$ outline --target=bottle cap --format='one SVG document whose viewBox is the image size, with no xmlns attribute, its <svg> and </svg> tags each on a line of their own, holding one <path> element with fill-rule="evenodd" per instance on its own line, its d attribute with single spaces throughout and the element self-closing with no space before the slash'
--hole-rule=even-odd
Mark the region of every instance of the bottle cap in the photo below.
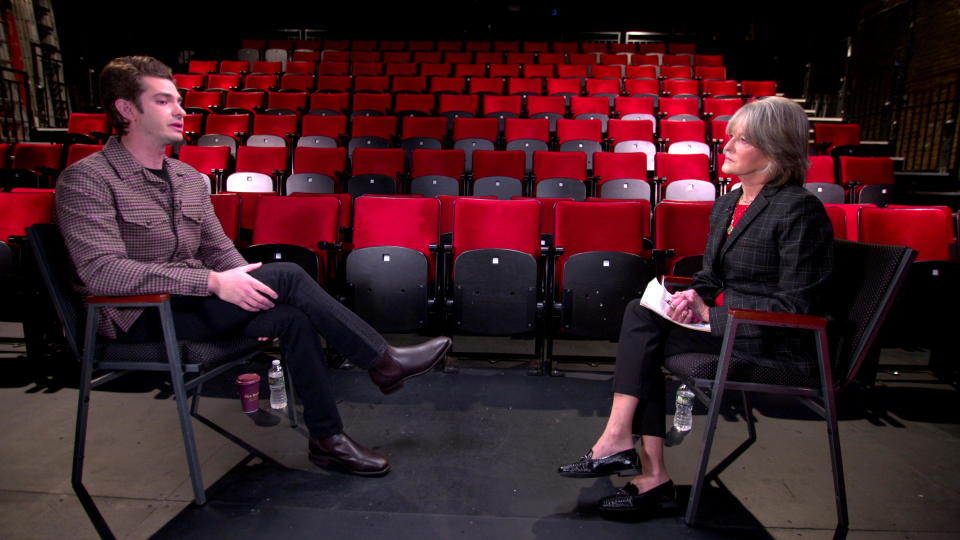
<svg viewBox="0 0 960 540">
<path fill-rule="evenodd" d="M 279 359 L 275 359 L 273 360 L 272 361 L 272 365 L 277 366 L 280 364 L 280 360 Z"/>
</svg>

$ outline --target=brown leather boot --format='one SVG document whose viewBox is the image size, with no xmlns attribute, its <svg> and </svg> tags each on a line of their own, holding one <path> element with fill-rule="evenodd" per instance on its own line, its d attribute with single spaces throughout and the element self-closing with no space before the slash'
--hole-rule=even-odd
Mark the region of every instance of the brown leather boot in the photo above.
<svg viewBox="0 0 960 540">
<path fill-rule="evenodd" d="M 383 356 L 369 372 L 371 378 L 384 394 L 388 394 L 400 389 L 406 380 L 428 372 L 445 356 L 451 347 L 452 341 L 450 337 L 442 336 L 427 341 L 418 345 L 407 347 L 396 347 L 388 346 Z"/>
<path fill-rule="evenodd" d="M 363 446 L 353 440 L 346 433 L 340 433 L 324 439 L 309 439 L 308 448 L 309 452 L 308 456 L 311 462 L 320 467 L 327 468 L 333 465 L 348 473 L 363 476 L 384 476 L 390 469 L 389 461 L 385 457 L 377 452 Z"/>
</svg>

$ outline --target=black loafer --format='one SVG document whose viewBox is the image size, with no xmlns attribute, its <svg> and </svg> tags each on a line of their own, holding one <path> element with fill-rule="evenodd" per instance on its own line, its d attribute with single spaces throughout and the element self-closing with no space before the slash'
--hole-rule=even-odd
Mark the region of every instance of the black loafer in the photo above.
<svg viewBox="0 0 960 540">
<path fill-rule="evenodd" d="M 616 473 L 621 476 L 636 475 L 640 473 L 639 456 L 635 449 L 631 448 L 611 455 L 596 459 L 592 458 L 592 450 L 575 462 L 559 466 L 558 473 L 562 476 L 578 478 L 591 478 L 605 476 Z"/>
<path fill-rule="evenodd" d="M 643 493 L 639 493 L 637 488 L 633 483 L 628 483 L 613 495 L 602 498 L 598 503 L 598 510 L 602 513 L 614 515 L 621 515 L 642 512 L 656 511 L 676 507 L 676 494 L 675 487 L 672 481 L 667 482 Z"/>
</svg>

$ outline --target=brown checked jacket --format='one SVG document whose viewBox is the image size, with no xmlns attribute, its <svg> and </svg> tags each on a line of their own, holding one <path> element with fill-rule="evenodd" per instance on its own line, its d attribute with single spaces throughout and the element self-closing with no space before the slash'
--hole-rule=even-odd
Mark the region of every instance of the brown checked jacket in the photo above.
<svg viewBox="0 0 960 540">
<path fill-rule="evenodd" d="M 224 233 L 210 202 L 204 176 L 188 165 L 170 158 L 164 158 L 164 169 L 169 181 L 138 163 L 116 138 L 111 138 L 102 150 L 70 166 L 61 173 L 56 188 L 57 219 L 78 277 L 77 290 L 84 295 L 135 295 L 164 293 L 189 296 L 206 296 L 209 272 L 226 270 L 247 264 Z M 98 329 L 101 335 L 114 338 L 118 330 L 127 331 L 142 313 L 140 308 L 120 309 L 105 309 Z"/>
</svg>

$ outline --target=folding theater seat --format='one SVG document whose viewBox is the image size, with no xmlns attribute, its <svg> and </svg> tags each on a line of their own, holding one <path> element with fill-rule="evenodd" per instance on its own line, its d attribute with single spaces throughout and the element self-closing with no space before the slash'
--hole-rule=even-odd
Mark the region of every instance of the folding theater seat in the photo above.
<svg viewBox="0 0 960 540">
<path fill-rule="evenodd" d="M 435 198 L 440 201 L 440 226 L 441 242 L 448 244 L 453 235 L 454 208 L 457 200 L 468 198 L 494 200 L 498 198 L 494 196 L 458 196 L 440 195 Z M 444 267 L 449 267 L 449 264 L 444 264 Z"/>
<path fill-rule="evenodd" d="M 476 78 L 482 78 L 487 76 L 487 66 L 482 63 L 453 63 L 453 75 L 457 77 Z"/>
<path fill-rule="evenodd" d="M 268 147 L 242 146 L 237 149 L 235 172 L 226 178 L 226 192 L 253 192 L 257 193 L 278 192 L 279 181 L 286 176 L 289 160 L 287 147 Z"/>
<path fill-rule="evenodd" d="M 489 69 L 489 76 L 497 78 L 513 78 L 520 77 L 521 73 L 521 65 L 517 64 L 498 64 L 490 64 Z"/>
<path fill-rule="evenodd" d="M 448 150 L 439 150 L 417 149 L 412 152 L 410 194 L 422 194 L 426 197 L 434 197 L 438 195 L 461 195 L 461 185 L 465 172 L 465 154 L 463 150 L 456 149 Z"/>
<path fill-rule="evenodd" d="M 393 109 L 398 117 L 415 116 L 433 116 L 436 105 L 436 99 L 434 95 L 428 94 L 399 93 L 394 95 L 394 104 Z"/>
<path fill-rule="evenodd" d="M 397 118 L 392 116 L 355 116 L 353 120 L 351 138 L 348 144 L 348 149 L 351 157 L 356 148 L 366 148 L 370 149 L 377 148 L 384 149 L 390 147 L 397 134 Z"/>
<path fill-rule="evenodd" d="M 544 64 L 525 64 L 523 70 L 524 78 L 531 79 L 536 78 L 539 82 L 539 88 L 536 94 L 541 94 L 545 79 L 557 77 L 556 76 L 557 69 L 555 64 Z"/>
<path fill-rule="evenodd" d="M 255 90 L 228 91 L 225 98 L 225 109 L 244 109 L 252 113 L 260 111 L 265 106 L 266 100 L 266 94 L 263 90 Z"/>
<path fill-rule="evenodd" d="M 274 90 L 278 89 L 278 76 L 274 74 L 254 73 L 246 75 L 243 79 L 243 89 L 257 89 L 265 91 Z"/>
<path fill-rule="evenodd" d="M 612 108 L 616 97 L 621 95 L 620 79 L 606 79 L 588 78 L 585 82 L 585 92 L 588 97 L 599 97 L 606 98 L 608 109 Z"/>
<path fill-rule="evenodd" d="M 202 74 L 174 74 L 174 83 L 177 89 L 183 92 L 206 89 L 206 75 Z"/>
<path fill-rule="evenodd" d="M 951 208 L 943 206 L 919 207 L 898 206 L 885 208 L 863 207 L 859 215 L 859 242 L 906 246 L 918 251 L 917 256 L 909 271 L 902 289 L 881 332 L 881 346 L 925 348 L 930 350 L 930 364 L 936 370 L 942 368 L 955 369 L 956 361 L 954 334 L 960 321 L 952 309 L 931 309 L 931 298 L 956 299 L 960 294 L 954 220 Z"/>
<path fill-rule="evenodd" d="M 278 114 L 262 113 L 264 114 L 254 114 L 252 132 L 246 141 L 246 146 L 290 146 L 296 139 L 299 133 L 298 118 L 295 114 Z"/>
<path fill-rule="evenodd" d="M 560 96 L 538 96 L 532 95 L 527 97 L 527 114 L 530 119 L 547 119 L 549 123 L 548 128 L 550 133 L 556 133 L 556 125 L 558 120 L 565 117 L 567 104 L 564 98 Z"/>
<path fill-rule="evenodd" d="M 315 63 L 308 61 L 288 61 L 285 67 L 285 74 L 293 74 L 316 75 L 316 67 Z"/>
<path fill-rule="evenodd" d="M 504 123 L 506 118 L 519 118 L 522 113 L 522 100 L 521 96 L 515 95 L 506 96 L 492 95 L 485 95 L 482 100 L 482 115 L 485 117 L 498 119 L 498 126 L 501 133 L 504 128 Z"/>
<path fill-rule="evenodd" d="M 25 187 L 44 188 L 53 187 L 56 179 L 60 171 L 63 153 L 63 144 L 57 143 L 38 143 L 22 142 L 16 144 L 12 151 L 11 168 L 2 170 L 3 184 L 7 187 Z"/>
<path fill-rule="evenodd" d="M 807 171 L 804 187 L 815 195 L 825 204 L 842 204 L 845 200 L 845 195 L 844 188 L 835 182 L 834 163 L 834 159 L 830 156 L 809 156 L 809 167 Z"/>
<path fill-rule="evenodd" d="M 280 110 L 291 111 L 299 115 L 304 112 L 307 108 L 309 93 L 302 91 L 280 91 L 276 92 L 267 92 L 267 110 Z"/>
<path fill-rule="evenodd" d="M 565 104 L 569 104 L 569 98 L 581 95 L 581 79 L 577 78 L 550 78 L 546 80 L 546 94 L 549 96 L 555 96 L 564 98 Z"/>
<path fill-rule="evenodd" d="M 596 65 L 598 61 L 597 55 L 592 54 L 586 53 L 568 53 L 568 63 L 571 65 L 580 65 L 587 66 Z"/>
<path fill-rule="evenodd" d="M 376 47 L 375 42 L 370 41 L 357 46 L 352 43 L 350 59 L 353 63 L 361 63 L 380 62 L 382 59 L 381 52 L 373 50 Z"/>
<path fill-rule="evenodd" d="M 102 113 L 70 113 L 67 125 L 67 133 L 70 138 L 71 142 L 78 142 L 90 144 L 101 144 L 105 143 L 111 130 L 106 114 Z"/>
<path fill-rule="evenodd" d="M 525 176 L 525 169 L 526 155 L 521 151 L 496 151 L 476 150 L 473 157 L 473 171 L 472 194 L 476 196 L 494 196 L 501 200 L 505 200 L 515 196 L 521 196 L 523 192 L 523 183 Z"/>
<path fill-rule="evenodd" d="M 392 79 L 399 77 L 413 77 L 418 75 L 419 69 L 419 65 L 414 63 L 386 63 L 384 67 L 384 74 Z M 424 78 L 423 82 L 425 88 L 426 79 Z"/>
<path fill-rule="evenodd" d="M 309 96 L 308 114 L 319 115 L 326 115 L 343 116 L 349 113 L 351 108 L 350 101 L 350 94 L 343 92 L 335 93 L 314 93 Z"/>
<path fill-rule="evenodd" d="M 656 97 L 617 97 L 614 102 L 614 111 L 620 120 L 648 120 L 652 122 L 655 130 L 657 119 L 655 115 L 655 109 Z"/>
<path fill-rule="evenodd" d="M 545 118 L 531 119 L 519 119 L 507 118 L 505 122 L 505 130 L 506 150 L 522 150 L 526 155 L 526 170 L 529 174 L 533 169 L 533 152 L 548 150 L 548 143 L 550 139 L 549 120 Z"/>
<path fill-rule="evenodd" d="M 747 99 L 770 96 L 775 96 L 777 90 L 775 81 L 753 81 L 743 80 L 741 83 L 741 94 Z"/>
<path fill-rule="evenodd" d="M 207 116 L 204 130 L 204 134 L 218 134 L 233 137 L 237 142 L 245 140 L 251 131 L 251 114 L 220 114 L 212 113 Z"/>
<path fill-rule="evenodd" d="M 463 77 L 450 77 L 434 76 L 429 79 L 429 92 L 435 94 L 463 94 L 466 87 L 466 79 Z"/>
<path fill-rule="evenodd" d="M 238 74 L 230 74 L 218 73 L 208 75 L 207 78 L 206 88 L 209 90 L 221 90 L 225 91 L 238 90 L 242 87 L 242 76 Z"/>
<path fill-rule="evenodd" d="M 597 191 L 602 199 L 638 199 L 651 200 L 651 187 L 648 180 L 647 157 L 643 152 L 629 153 L 617 153 L 601 152 L 594 155 L 594 173 L 597 180 Z"/>
<path fill-rule="evenodd" d="M 666 80 L 666 79 L 685 78 L 689 79 L 693 77 L 692 66 L 672 65 L 660 65 L 660 78 Z"/>
<path fill-rule="evenodd" d="M 582 152 L 556 152 L 536 151 L 534 155 L 534 177 L 535 187 L 534 194 L 538 197 L 568 197 L 579 202 L 585 200 L 587 193 L 587 155 Z"/>
<path fill-rule="evenodd" d="M 180 148 L 178 159 L 186 163 L 207 176 L 209 180 L 210 192 L 215 193 L 223 189 L 223 183 L 225 172 L 231 169 L 230 164 L 231 156 L 229 147 L 223 146 L 197 146 L 185 145 Z"/>
<path fill-rule="evenodd" d="M 659 102 L 660 88 L 660 84 L 658 79 L 652 78 L 631 78 L 624 81 L 624 93 L 631 97 L 643 97 L 654 98 L 655 103 Z"/>
<path fill-rule="evenodd" d="M 650 206 L 633 202 L 579 202 L 561 201 L 555 207 L 555 246 L 563 251 L 556 262 L 555 279 L 556 286 L 552 288 L 554 312 L 559 320 L 548 328 L 547 356 L 552 373 L 557 373 L 552 351 L 554 340 L 563 335 L 617 341 L 626 304 L 635 298 L 640 297 L 653 274 L 649 264 L 641 256 L 650 220 Z"/>
<path fill-rule="evenodd" d="M 420 63 L 420 76 L 431 78 L 436 77 L 450 77 L 453 69 L 452 65 L 447 63 Z"/>
<path fill-rule="evenodd" d="M 355 75 L 353 91 L 357 93 L 387 93 L 390 89 L 390 78 L 386 76 L 362 75 Z"/>
<path fill-rule="evenodd" d="M 702 154 L 708 157 L 712 155 L 710 147 L 705 141 L 707 140 L 705 123 L 701 120 L 680 121 L 664 120 L 660 124 L 660 141 L 662 149 L 673 154 Z"/>
<path fill-rule="evenodd" d="M 565 54 L 560 52 L 556 52 L 552 53 L 542 53 L 537 56 L 537 64 L 552 64 L 559 65 L 567 63 Z"/>
<path fill-rule="evenodd" d="M 356 202 L 354 211 L 353 248 L 346 260 L 346 285 L 347 305 L 362 318 L 380 332 L 409 332 L 427 328 L 436 312 L 442 273 L 437 269 L 439 240 L 440 202 L 434 198 L 400 198 L 360 197 Z"/>
<path fill-rule="evenodd" d="M 351 92 L 353 82 L 351 77 L 347 75 L 318 75 L 316 79 L 316 92 Z"/>
<path fill-rule="evenodd" d="M 388 114 L 392 105 L 392 95 L 387 93 L 356 93 L 352 95 L 351 118 L 355 119 L 362 116 L 384 116 Z"/>
<path fill-rule="evenodd" d="M 280 81 L 280 90 L 292 90 L 308 92 L 313 91 L 315 84 L 315 79 L 312 74 L 288 73 L 281 76 Z"/>
<path fill-rule="evenodd" d="M 255 61 L 251 67 L 251 72 L 256 73 L 275 74 L 279 74 L 283 72 L 283 63 L 279 61 L 262 60 L 264 61 Z"/>
<path fill-rule="evenodd" d="M 191 60 L 188 64 L 188 73 L 193 74 L 206 74 L 216 72 L 218 69 L 219 61 Z"/>
<path fill-rule="evenodd" d="M 599 120 L 601 124 L 602 133 L 607 133 L 609 119 L 612 102 L 605 97 L 594 96 L 592 97 L 575 97 L 571 98 L 570 110 L 572 118 L 579 120 Z"/>
<path fill-rule="evenodd" d="M 691 66 L 692 64 L 693 57 L 689 55 L 677 54 L 664 54 L 661 59 L 661 64 L 668 66 Z"/>
<path fill-rule="evenodd" d="M 448 119 L 448 130 L 452 130 L 453 123 L 456 118 L 471 118 L 476 117 L 479 107 L 479 96 L 475 95 L 440 94 L 438 98 L 438 114 Z"/>
<path fill-rule="evenodd" d="M 398 185 L 405 166 L 404 150 L 397 148 L 358 148 L 351 155 L 352 172 L 353 176 L 348 180 L 346 189 L 349 194 L 355 197 L 367 194 L 392 195 L 399 192 Z"/>
<path fill-rule="evenodd" d="M 557 78 L 562 79 L 579 79 L 582 87 L 582 81 L 587 78 L 589 74 L 590 66 L 586 64 L 580 64 L 562 65 L 556 65 Z"/>
<path fill-rule="evenodd" d="M 700 82 L 695 79 L 667 79 L 663 82 L 662 93 L 664 96 L 681 97 L 700 97 Z"/>
<path fill-rule="evenodd" d="M 65 168 L 103 149 L 104 145 L 100 144 L 82 144 L 76 143 L 70 145 L 67 151 L 67 155 L 65 163 Z"/>
<path fill-rule="evenodd" d="M 366 76 L 377 77 L 383 76 L 385 68 L 383 63 L 379 62 L 354 62 L 351 66 L 351 74 L 357 77 L 362 77 Z"/>
<path fill-rule="evenodd" d="M 516 336 L 534 334 L 535 349 L 530 368 L 539 373 L 542 348 L 541 326 L 544 306 L 540 234 L 540 202 L 533 200 L 507 201 L 460 198 L 455 204 L 453 242 L 451 247 L 452 263 L 446 305 L 452 325 L 457 331 L 486 335 Z"/>
<path fill-rule="evenodd" d="M 814 130 L 814 139 L 815 147 L 818 153 L 830 155 L 834 148 L 842 146 L 855 146 L 860 144 L 861 140 L 861 128 L 859 124 L 833 124 L 818 122 L 813 124 Z"/>
<path fill-rule="evenodd" d="M 413 53 L 412 61 L 419 64 L 437 64 L 441 62 L 442 58 L 442 53 L 433 49 L 432 48 L 420 50 L 412 49 Z"/>
<path fill-rule="evenodd" d="M 539 78 L 524 78 L 512 77 L 507 79 L 507 94 L 518 96 L 538 96 L 543 94 L 543 79 Z"/>
<path fill-rule="evenodd" d="M 456 118 L 454 122 L 453 135 L 453 147 L 465 151 L 465 169 L 467 174 L 472 174 L 472 157 L 475 150 L 494 150 L 499 136 L 499 120 L 495 118 Z"/>
<path fill-rule="evenodd" d="M 710 226 L 709 219 L 713 206 L 712 202 L 672 201 L 663 201 L 656 205 L 654 212 L 654 257 L 658 265 L 657 275 L 665 274 L 681 276 L 691 276 L 702 268 L 702 261 Z"/>
<path fill-rule="evenodd" d="M 53 223 L 55 218 L 54 195 L 53 191 L 27 191 L 25 192 L 0 192 L 0 243 L 5 244 L 10 241 L 12 236 L 16 246 L 27 235 L 26 228 L 37 223 Z"/>
<path fill-rule="evenodd" d="M 652 79 L 657 80 L 659 76 L 659 65 L 627 65 L 624 70 L 625 71 L 624 78 L 625 82 L 632 79 Z"/>
<path fill-rule="evenodd" d="M 850 202 L 878 204 L 882 206 L 892 201 L 895 181 L 893 171 L 893 160 L 888 157 L 860 157 L 842 156 L 839 158 L 840 164 L 840 182 L 847 189 Z"/>
<path fill-rule="evenodd" d="M 695 54 L 693 57 L 693 64 L 696 66 L 724 66 L 723 55 L 719 55 Z"/>
<path fill-rule="evenodd" d="M 286 178 L 284 193 L 288 195 L 295 193 L 332 193 L 340 191 L 342 177 L 346 168 L 346 149 L 342 147 L 333 148 L 301 147 L 295 148 L 292 174 Z"/>
<path fill-rule="evenodd" d="M 597 80 L 603 79 L 612 80 L 619 86 L 619 79 L 623 77 L 624 69 L 624 65 L 597 65 L 593 66 L 590 66 L 590 78 Z"/>
<path fill-rule="evenodd" d="M 196 90 L 188 90 L 184 98 L 182 106 L 186 110 L 200 110 L 206 112 L 213 111 L 217 111 L 223 107 L 224 92 L 216 90 L 212 91 Z"/>
<path fill-rule="evenodd" d="M 506 64 L 518 64 L 522 65 L 529 64 L 534 64 L 536 60 L 536 55 L 532 52 L 507 52 L 505 60 Z"/>
<path fill-rule="evenodd" d="M 713 201 L 716 196 L 716 187 L 711 183 L 709 159 L 704 154 L 678 154 L 658 153 L 655 157 L 655 181 L 658 186 L 660 194 L 657 201 L 670 200 L 695 201 Z"/>
<path fill-rule="evenodd" d="M 692 120 L 699 119 L 699 100 L 696 98 L 676 98 L 664 97 L 659 99 L 659 107 L 658 116 L 670 120 Z"/>
<path fill-rule="evenodd" d="M 306 146 L 332 148 L 340 145 L 340 141 L 345 138 L 347 130 L 347 120 L 345 116 L 325 116 L 309 114 L 303 117 L 300 137 L 297 140 L 297 146 Z"/>
<path fill-rule="evenodd" d="M 401 138 L 401 148 L 404 149 L 408 165 L 410 161 L 410 155 L 414 150 L 423 149 L 440 150 L 447 135 L 447 119 L 442 117 L 406 117 L 402 119 Z"/>
<path fill-rule="evenodd" d="M 657 148 L 653 141 L 653 120 L 622 120 L 612 119 L 608 125 L 608 138 L 615 153 L 643 153 L 647 162 L 647 171 L 653 171 L 655 167 L 654 157 L 657 152 Z"/>
<path fill-rule="evenodd" d="M 328 260 L 328 255 L 339 243 L 339 221 L 340 201 L 332 197 L 288 197 L 273 195 L 262 195 L 257 201 L 253 227 L 252 245 L 240 251 L 248 261 L 271 262 L 283 261 L 296 263 L 321 284 L 329 284 L 334 266 Z"/>
<path fill-rule="evenodd" d="M 395 94 L 404 93 L 426 93 L 427 89 L 427 77 L 423 76 L 394 76 L 391 81 L 390 91 Z"/>
<path fill-rule="evenodd" d="M 318 76 L 346 76 L 350 74 L 350 66 L 349 62 L 343 62 L 331 60 L 324 60 L 318 64 L 317 73 Z"/>
<path fill-rule="evenodd" d="M 473 56 L 471 52 L 453 51 L 444 51 L 442 62 L 449 64 L 469 64 L 473 62 Z"/>
<path fill-rule="evenodd" d="M 598 120 L 581 120 L 559 119 L 557 126 L 557 135 L 560 152 L 583 152 L 586 157 L 586 168 L 592 172 L 593 166 L 593 157 L 594 153 L 602 151 L 602 122 Z"/>
<path fill-rule="evenodd" d="M 223 229 L 225 235 L 232 241 L 236 242 L 239 235 L 240 228 L 241 208 L 242 201 L 240 195 L 233 193 L 220 193 L 209 196 L 215 213 Z"/>
<path fill-rule="evenodd" d="M 706 99 L 708 97 L 722 99 L 740 98 L 740 93 L 738 87 L 738 82 L 735 80 L 729 80 L 724 79 L 720 80 L 702 80 L 703 90 L 703 95 Z"/>
</svg>

